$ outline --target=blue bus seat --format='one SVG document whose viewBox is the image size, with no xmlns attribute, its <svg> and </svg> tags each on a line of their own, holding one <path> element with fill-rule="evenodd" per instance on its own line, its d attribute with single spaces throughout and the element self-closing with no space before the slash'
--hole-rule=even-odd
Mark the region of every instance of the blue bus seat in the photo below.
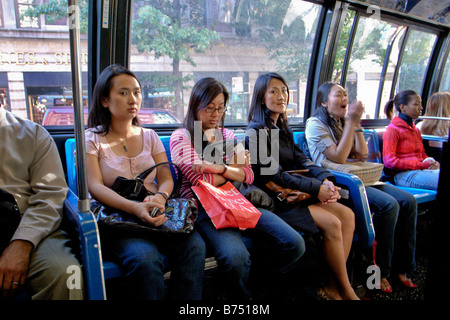
<svg viewBox="0 0 450 320">
<path fill-rule="evenodd" d="M 159 136 L 164 146 L 169 163 L 170 162 L 171 162 L 170 145 L 170 136 Z"/>
<path fill-rule="evenodd" d="M 80 242 L 82 264 L 84 268 L 85 285 L 87 296 L 89 300 L 101 300 L 106 299 L 106 292 L 101 293 L 100 288 L 104 287 L 105 280 L 121 276 L 122 272 L 119 266 L 109 261 L 103 261 L 101 255 L 101 247 L 98 229 L 95 217 L 91 212 L 87 213 L 78 211 L 78 195 L 75 156 L 75 138 L 66 139 L 65 145 L 67 177 L 69 189 L 68 196 L 66 200 L 66 208 L 65 215 L 78 234 Z"/>
<path fill-rule="evenodd" d="M 382 158 L 380 148 L 381 150 L 382 141 L 379 140 L 379 137 L 382 137 L 382 132 L 383 130 L 379 132 L 374 129 L 367 130 L 367 128 L 364 132 L 365 139 L 368 145 L 369 153 L 373 152 L 377 152 L 381 155 L 373 160 L 369 160 L 375 162 L 382 163 Z M 399 186 L 395 185 L 388 181 L 385 182 L 393 185 L 398 188 L 408 192 L 412 194 L 416 199 L 419 204 L 428 202 L 436 200 L 437 192 L 436 190 L 430 190 L 415 188 Z"/>
<path fill-rule="evenodd" d="M 106 300 L 105 281 L 105 274 L 110 274 L 109 270 L 114 268 L 109 264 L 107 273 L 103 265 L 102 260 L 100 242 L 98 230 L 95 218 L 92 212 L 82 212 L 78 211 L 78 198 L 71 188 L 69 188 L 64 207 L 64 214 L 67 219 L 78 235 L 78 239 L 80 243 L 80 249 L 81 263 L 83 267 L 84 283 L 87 299 L 92 300 Z M 121 270 L 116 265 L 115 268 Z"/>
<path fill-rule="evenodd" d="M 357 176 L 341 172 L 330 170 L 330 171 L 336 178 L 336 184 L 342 188 L 348 190 L 349 194 L 349 199 L 343 199 L 342 202 L 349 206 L 355 212 L 355 219 L 354 244 L 363 249 L 371 247 L 375 238 L 375 232 L 373 224 L 369 205 L 364 185 Z M 309 157 L 309 152 L 304 132 L 294 132 L 294 138 L 304 153 Z"/>
<path fill-rule="evenodd" d="M 66 162 L 67 176 L 67 180 L 69 189 L 76 195 L 77 195 L 77 187 L 76 166 L 75 153 L 74 153 L 76 148 L 75 143 L 75 138 L 71 138 L 66 140 L 65 145 Z"/>
</svg>

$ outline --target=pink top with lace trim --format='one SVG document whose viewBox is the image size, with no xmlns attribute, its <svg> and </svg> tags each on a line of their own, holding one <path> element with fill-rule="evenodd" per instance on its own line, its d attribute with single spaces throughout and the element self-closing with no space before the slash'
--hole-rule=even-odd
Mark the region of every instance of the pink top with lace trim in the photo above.
<svg viewBox="0 0 450 320">
<path fill-rule="evenodd" d="M 129 179 L 133 178 L 138 174 L 147 169 L 155 164 L 153 156 L 166 151 L 158 135 L 153 129 L 141 128 L 141 134 L 143 141 L 143 149 L 140 154 L 135 157 L 130 157 L 117 156 L 111 149 L 105 137 L 100 134 L 94 133 L 91 128 L 86 130 L 85 135 L 86 153 L 98 156 L 100 168 L 105 186 L 111 187 L 117 176 L 122 176 Z M 154 181 L 156 174 L 156 169 L 146 178 L 144 182 L 147 189 L 154 192 L 157 191 L 157 186 Z"/>
</svg>

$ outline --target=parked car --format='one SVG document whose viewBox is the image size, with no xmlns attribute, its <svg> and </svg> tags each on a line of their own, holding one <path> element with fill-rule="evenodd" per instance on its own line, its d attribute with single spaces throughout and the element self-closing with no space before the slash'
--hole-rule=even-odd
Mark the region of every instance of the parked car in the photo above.
<svg viewBox="0 0 450 320">
<path fill-rule="evenodd" d="M 42 125 L 45 126 L 73 126 L 74 123 L 73 110 L 72 108 L 50 108 L 46 110 L 44 115 Z M 167 110 L 159 109 L 140 109 L 138 116 L 141 124 L 180 124 L 181 122 Z M 84 110 L 84 123 L 87 124 L 87 119 L 88 111 L 86 107 Z"/>
</svg>

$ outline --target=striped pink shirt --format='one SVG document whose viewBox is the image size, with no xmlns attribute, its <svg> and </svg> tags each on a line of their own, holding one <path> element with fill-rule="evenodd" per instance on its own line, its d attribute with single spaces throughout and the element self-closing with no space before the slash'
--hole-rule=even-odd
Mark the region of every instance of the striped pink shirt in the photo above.
<svg viewBox="0 0 450 320">
<path fill-rule="evenodd" d="M 207 173 L 197 174 L 192 171 L 192 164 L 202 162 L 199 156 L 195 151 L 190 139 L 190 135 L 185 128 L 176 130 L 171 136 L 170 141 L 170 150 L 172 162 L 173 162 L 179 166 L 183 174 L 182 184 L 180 194 L 181 197 L 188 198 L 192 198 L 196 202 L 195 198 L 191 189 L 191 186 L 199 186 L 198 180 L 200 179 L 209 183 L 213 184 L 214 174 Z M 253 171 L 250 166 L 242 168 L 245 172 L 246 176 L 245 182 L 249 184 L 253 183 L 254 177 Z M 234 133 L 228 129 L 224 129 L 224 139 L 236 139 Z"/>
</svg>

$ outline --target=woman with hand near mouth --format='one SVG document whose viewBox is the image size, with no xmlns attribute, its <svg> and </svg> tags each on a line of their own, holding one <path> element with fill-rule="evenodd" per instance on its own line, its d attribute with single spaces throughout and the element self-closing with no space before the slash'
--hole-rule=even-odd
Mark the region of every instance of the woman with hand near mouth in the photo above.
<svg viewBox="0 0 450 320">
<path fill-rule="evenodd" d="M 366 186 L 366 192 L 373 218 L 377 242 L 376 251 L 376 264 L 381 268 L 381 290 L 385 292 L 393 292 L 388 279 L 393 269 L 398 273 L 398 278 L 404 286 L 413 288 L 417 286 L 407 278 L 406 274 L 414 271 L 416 267 L 415 256 L 417 208 L 417 203 L 414 197 L 409 193 L 387 184 L 379 184 L 372 186 Z M 305 133 L 309 151 L 312 159 L 317 165 L 321 165 L 322 160 L 326 159 L 343 164 L 352 154 L 357 153 L 361 155 L 367 154 L 368 150 L 360 123 L 364 108 L 360 100 L 349 104 L 347 92 L 339 83 L 327 82 L 319 87 L 316 100 L 317 106 L 313 116 L 307 120 Z M 391 264 L 394 259 L 397 265 Z"/>
<path fill-rule="evenodd" d="M 406 90 L 400 92 L 391 100 L 385 105 L 385 113 L 391 122 L 383 135 L 383 162 L 386 167 L 392 169 L 394 176 L 395 185 L 424 189 L 437 190 L 440 164 L 434 159 L 427 156 L 424 148 L 420 130 L 415 126 L 414 122 L 422 113 L 421 98 L 417 93 L 411 90 Z M 392 119 L 393 106 L 399 114 Z"/>
</svg>

